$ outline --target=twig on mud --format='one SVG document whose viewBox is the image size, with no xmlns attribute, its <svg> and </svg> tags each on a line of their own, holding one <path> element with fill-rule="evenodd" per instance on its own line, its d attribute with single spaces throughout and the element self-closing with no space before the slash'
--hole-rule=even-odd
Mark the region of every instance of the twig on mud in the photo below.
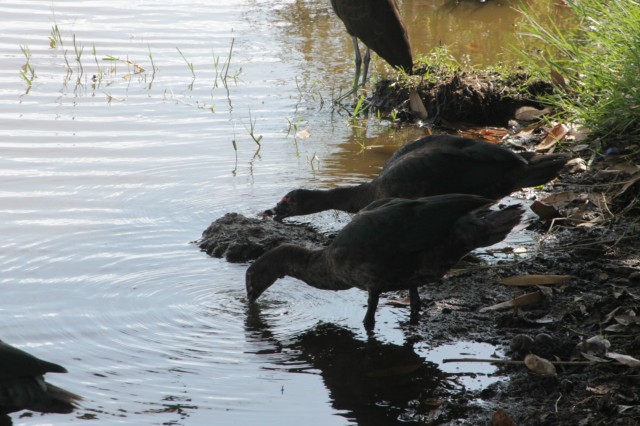
<svg viewBox="0 0 640 426">
<path fill-rule="evenodd" d="M 563 396 L 561 392 L 558 398 L 555 403 L 555 411 L 557 414 L 558 410 L 558 404 L 562 397 Z"/>
<path fill-rule="evenodd" d="M 450 359 L 443 359 L 442 363 L 459 362 L 470 362 L 487 363 L 491 363 L 513 365 L 525 365 L 524 361 L 497 359 L 470 358 L 469 358 L 454 358 Z M 555 365 L 593 365 L 597 363 L 589 361 L 549 361 Z"/>
</svg>

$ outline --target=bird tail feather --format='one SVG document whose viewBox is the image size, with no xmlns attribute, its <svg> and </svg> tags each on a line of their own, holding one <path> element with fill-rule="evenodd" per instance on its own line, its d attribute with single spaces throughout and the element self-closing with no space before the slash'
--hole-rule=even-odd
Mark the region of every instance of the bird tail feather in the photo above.
<svg viewBox="0 0 640 426">
<path fill-rule="evenodd" d="M 502 241 L 516 225 L 520 223 L 524 210 L 522 206 L 516 204 L 497 211 L 487 209 L 481 210 L 477 212 L 476 218 L 484 227 L 487 232 L 482 235 L 481 241 L 476 241 L 476 247 L 487 247 Z"/>
<path fill-rule="evenodd" d="M 517 183 L 517 187 L 522 188 L 531 187 L 535 187 L 546 183 L 557 177 L 566 164 L 572 158 L 566 154 L 546 154 L 546 155 L 531 153 L 520 153 L 529 163 L 527 171 Z"/>
</svg>

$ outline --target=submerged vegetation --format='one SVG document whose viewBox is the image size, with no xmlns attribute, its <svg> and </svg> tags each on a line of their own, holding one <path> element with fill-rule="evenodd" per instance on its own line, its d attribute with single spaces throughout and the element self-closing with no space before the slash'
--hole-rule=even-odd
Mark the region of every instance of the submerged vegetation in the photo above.
<svg viewBox="0 0 640 426">
<path fill-rule="evenodd" d="M 74 95 L 88 87 L 95 93 L 99 91 L 103 93 L 107 103 L 126 100 L 132 83 L 141 83 L 142 90 L 151 91 L 159 69 L 152 53 L 151 46 L 147 45 L 148 53 L 146 57 L 149 63 L 145 65 L 129 56 L 99 53 L 95 43 L 91 44 L 90 59 L 85 54 L 85 47 L 73 32 L 66 36 L 55 22 L 48 37 L 47 46 L 55 53 L 51 56 L 56 60 L 62 59 L 64 72 L 60 77 L 64 87 L 74 78 Z M 202 78 L 202 74 L 179 47 L 174 47 L 188 70 L 188 80 L 186 86 L 187 97 L 193 94 L 196 79 L 211 90 L 211 100 L 203 101 L 198 100 L 190 101 L 176 95 L 171 87 L 165 88 L 162 94 L 162 101 L 170 100 L 180 104 L 216 113 L 213 91 L 220 86 L 224 88 L 224 97 L 229 106 L 229 110 L 233 109 L 229 91 L 230 83 L 237 85 L 242 71 L 242 66 L 233 71 L 231 67 L 235 38 L 231 38 L 228 55 L 223 59 L 212 52 L 212 66 L 200 66 L 200 70 L 206 68 L 206 77 Z M 28 45 L 21 45 L 20 49 L 26 61 L 19 69 L 20 77 L 27 86 L 25 93 L 29 93 L 37 76 L 35 71 L 34 58 Z M 250 138 L 256 143 L 259 152 L 262 136 L 254 133 L 256 121 L 249 112 L 249 125 L 245 127 Z M 123 96 L 117 96 L 112 93 L 119 89 L 125 90 Z M 232 146 L 237 149 L 235 139 Z"/>
<path fill-rule="evenodd" d="M 622 140 L 638 144 L 640 140 L 640 52 L 640 3 L 632 0 L 568 0 L 567 4 L 579 24 L 568 29 L 561 29 L 552 23 L 543 25 L 524 7 L 524 13 L 527 18 L 526 35 L 538 38 L 541 55 L 533 56 L 522 53 L 539 75 L 549 76 L 558 88 L 544 100 L 560 110 L 567 116 L 590 129 L 594 135 L 611 141 Z"/>
</svg>

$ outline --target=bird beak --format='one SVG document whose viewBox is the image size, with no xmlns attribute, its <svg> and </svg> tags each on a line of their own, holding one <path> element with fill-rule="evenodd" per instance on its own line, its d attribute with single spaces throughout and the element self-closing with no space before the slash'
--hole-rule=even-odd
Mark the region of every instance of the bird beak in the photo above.
<svg viewBox="0 0 640 426">
<path fill-rule="evenodd" d="M 264 211 L 259 215 L 263 218 L 261 219 L 266 219 L 267 217 L 271 217 L 276 221 L 281 223 L 284 218 L 289 216 L 288 215 L 278 211 L 279 209 L 280 204 L 279 204 L 275 207 Z"/>
<path fill-rule="evenodd" d="M 263 211 L 259 215 L 262 219 L 266 219 L 268 217 L 274 216 L 276 215 L 275 208 L 274 208 Z"/>
</svg>

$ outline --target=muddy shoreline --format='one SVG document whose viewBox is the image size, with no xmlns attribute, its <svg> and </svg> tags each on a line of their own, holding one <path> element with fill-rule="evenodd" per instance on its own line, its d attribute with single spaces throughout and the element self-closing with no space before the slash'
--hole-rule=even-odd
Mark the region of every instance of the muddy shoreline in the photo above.
<svg viewBox="0 0 640 426">
<path fill-rule="evenodd" d="M 420 424 L 565 425 L 639 425 L 640 413 L 640 236 L 640 181 L 638 158 L 621 149 L 609 150 L 577 133 L 565 132 L 563 149 L 575 154 L 575 168 L 540 191 L 522 191 L 513 195 L 540 216 L 528 226 L 539 238 L 533 251 L 516 254 L 493 265 L 464 262 L 436 284 L 430 283 L 419 289 L 424 303 L 419 325 L 402 324 L 409 343 L 423 342 L 432 346 L 466 340 L 489 343 L 502 350 L 507 361 L 522 361 L 529 353 L 555 364 L 555 372 L 530 368 L 520 363 L 499 364 L 499 375 L 507 378 L 478 391 L 458 386 L 437 386 L 428 392 L 411 387 L 426 380 L 424 370 L 396 372 L 386 383 L 404 383 L 402 388 L 415 390 L 405 403 L 397 402 L 385 412 L 383 423 L 373 421 L 352 407 L 353 417 L 360 424 L 389 424 L 401 420 Z M 462 134 L 476 136 L 524 149 L 536 149 L 555 128 L 546 124 L 515 120 L 521 106 L 543 107 L 533 99 L 536 91 L 550 90 L 549 86 L 538 83 L 519 100 L 511 96 L 498 101 L 494 93 L 505 92 L 496 81 L 466 74 L 445 78 L 441 86 L 425 85 L 420 93 L 429 111 L 438 111 L 435 122 L 448 123 L 465 117 Z M 247 262 L 275 245 L 289 242 L 319 248 L 329 242 L 332 235 L 322 235 L 310 227 L 288 225 L 230 214 L 213 223 L 198 242 L 202 250 L 233 262 Z M 389 92 L 395 85 L 382 81 L 369 102 L 384 110 L 395 109 L 410 120 L 404 89 Z M 509 276 L 564 276 L 560 281 L 550 284 L 507 285 L 500 282 Z M 297 348 L 306 362 L 319 363 L 323 360 L 317 342 Z M 318 336 L 333 334 L 350 342 L 354 355 L 365 349 L 347 338 L 348 331 L 320 329 Z M 491 307 L 525 295 L 525 304 L 500 309 Z M 335 383 L 335 371 L 326 373 L 325 382 L 333 396 Z M 505 112 L 489 123 L 485 115 L 489 110 Z M 501 128 L 468 127 L 468 123 L 509 126 Z M 367 375 L 352 379 L 376 388 Z M 554 142 L 544 150 L 561 149 Z M 359 395 L 365 391 L 359 387 L 351 391 Z M 523 76 L 515 76 L 513 81 L 525 81 Z M 405 295 L 390 294 L 386 297 L 401 298 Z M 435 106 L 444 96 L 448 101 Z M 495 102 L 504 102 L 504 108 L 496 106 Z"/>
</svg>

